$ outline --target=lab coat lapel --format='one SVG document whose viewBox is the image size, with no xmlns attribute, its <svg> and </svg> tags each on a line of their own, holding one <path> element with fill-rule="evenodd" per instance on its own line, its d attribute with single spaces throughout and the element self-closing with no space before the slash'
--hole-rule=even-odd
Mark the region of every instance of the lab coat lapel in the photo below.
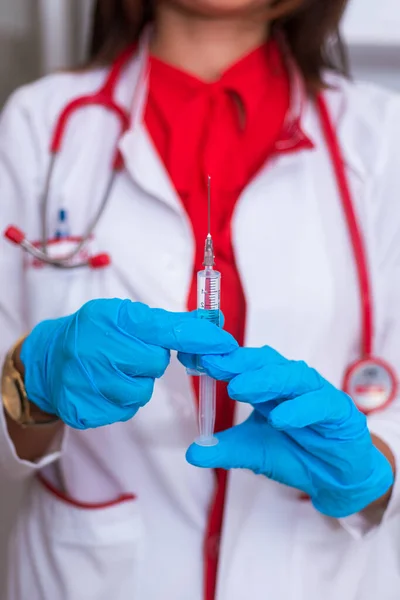
<svg viewBox="0 0 400 600">
<path fill-rule="evenodd" d="M 119 143 L 119 148 L 124 159 L 126 170 L 140 189 L 154 198 L 166 204 L 173 210 L 183 215 L 184 210 L 178 195 L 156 150 L 144 123 L 144 114 L 148 93 L 148 84 L 150 64 L 148 57 L 148 48 L 149 34 L 147 33 L 142 40 L 138 53 L 130 72 L 125 76 L 121 91 L 124 103 L 131 101 L 131 128 L 122 137 Z M 127 87 L 130 91 L 130 101 L 127 91 Z"/>
<path fill-rule="evenodd" d="M 127 171 L 133 180 L 141 189 L 152 197 L 166 204 L 173 210 L 183 215 L 184 210 L 179 197 L 169 177 L 167 172 L 158 155 L 146 128 L 143 122 L 139 122 L 124 136 L 120 143 L 120 148 L 124 158 Z"/>
</svg>

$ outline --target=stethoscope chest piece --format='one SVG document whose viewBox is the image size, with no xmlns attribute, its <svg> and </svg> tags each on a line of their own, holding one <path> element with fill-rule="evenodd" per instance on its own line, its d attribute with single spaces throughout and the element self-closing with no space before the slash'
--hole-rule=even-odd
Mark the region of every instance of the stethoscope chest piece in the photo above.
<svg viewBox="0 0 400 600">
<path fill-rule="evenodd" d="M 387 363 L 380 359 L 370 357 L 357 361 L 348 368 L 345 378 L 344 385 L 344 390 L 353 400 L 359 410 L 365 414 L 369 414 L 382 409 L 389 405 L 395 398 L 397 391 L 397 378 L 392 368 Z"/>
</svg>

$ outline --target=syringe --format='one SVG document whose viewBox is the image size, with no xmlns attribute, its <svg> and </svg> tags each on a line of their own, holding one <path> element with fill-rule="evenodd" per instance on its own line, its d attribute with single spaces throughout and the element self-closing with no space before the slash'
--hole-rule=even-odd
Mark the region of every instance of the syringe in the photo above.
<svg viewBox="0 0 400 600">
<path fill-rule="evenodd" d="M 220 326 L 220 302 L 221 274 L 214 270 L 215 260 L 213 242 L 211 235 L 211 226 L 210 222 L 211 208 L 211 180 L 208 176 L 208 232 L 205 243 L 204 260 L 203 264 L 205 269 L 198 272 L 197 277 L 197 306 L 199 317 L 208 320 L 216 325 Z M 199 411 L 198 415 L 199 423 L 199 436 L 195 443 L 204 446 L 212 446 L 218 444 L 218 439 L 214 436 L 214 432 L 216 411 L 216 381 L 207 375 L 201 365 L 198 362 L 197 369 L 197 373 L 200 377 L 199 388 Z"/>
</svg>

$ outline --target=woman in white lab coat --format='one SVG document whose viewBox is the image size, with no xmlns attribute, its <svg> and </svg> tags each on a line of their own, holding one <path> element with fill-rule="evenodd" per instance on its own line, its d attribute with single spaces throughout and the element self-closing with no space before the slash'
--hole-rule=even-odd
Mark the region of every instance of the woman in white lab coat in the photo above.
<svg viewBox="0 0 400 600">
<path fill-rule="evenodd" d="M 16 92 L 5 107 L 0 124 L 0 218 L 7 235 L 0 252 L 2 385 L 0 460 L 2 474 L 30 482 L 9 544 L 7 600 L 245 600 L 396 600 L 400 592 L 400 494 L 394 474 L 400 447 L 400 417 L 395 385 L 400 364 L 400 220 L 398 152 L 400 101 L 389 93 L 346 80 L 335 35 L 346 0 L 174 0 L 98 0 L 91 65 L 81 71 L 51 75 Z M 212 228 L 217 264 L 221 274 L 225 331 L 190 311 L 196 307 L 196 272 L 201 266 L 207 227 L 207 176 L 212 182 Z M 184 367 L 193 366 L 194 356 L 218 383 L 216 430 L 219 444 L 207 447 L 192 443 L 197 434 L 196 378 L 190 379 Z"/>
</svg>

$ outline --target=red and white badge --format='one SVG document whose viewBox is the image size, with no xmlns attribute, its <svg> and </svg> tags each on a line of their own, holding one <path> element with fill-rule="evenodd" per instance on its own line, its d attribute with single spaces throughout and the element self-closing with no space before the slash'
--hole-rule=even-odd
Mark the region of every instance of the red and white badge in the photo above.
<svg viewBox="0 0 400 600">
<path fill-rule="evenodd" d="M 343 389 L 353 400 L 359 410 L 365 414 L 369 414 L 375 411 L 381 410 L 393 402 L 396 396 L 398 384 L 394 370 L 383 360 L 370 357 L 356 362 L 351 365 L 348 370 L 345 377 Z"/>
</svg>

